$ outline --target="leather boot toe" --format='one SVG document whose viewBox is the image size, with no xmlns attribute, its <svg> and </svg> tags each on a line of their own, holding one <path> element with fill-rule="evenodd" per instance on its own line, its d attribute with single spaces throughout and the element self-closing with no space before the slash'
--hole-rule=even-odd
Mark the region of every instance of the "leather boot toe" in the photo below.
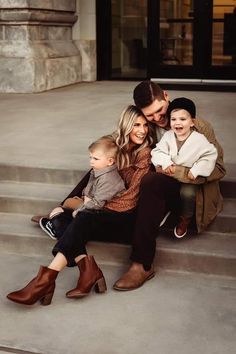
<svg viewBox="0 0 236 354">
<path fill-rule="evenodd" d="M 140 263 L 137 267 L 137 264 L 133 264 L 125 274 L 113 285 L 113 289 L 121 291 L 127 291 L 136 289 L 140 287 L 148 280 L 154 277 L 156 275 L 152 267 L 148 272 L 144 270 L 142 265 Z"/>
</svg>

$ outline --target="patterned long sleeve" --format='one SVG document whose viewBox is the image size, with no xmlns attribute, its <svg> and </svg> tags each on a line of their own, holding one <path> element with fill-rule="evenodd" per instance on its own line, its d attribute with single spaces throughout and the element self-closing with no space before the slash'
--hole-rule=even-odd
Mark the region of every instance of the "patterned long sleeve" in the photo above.
<svg viewBox="0 0 236 354">
<path fill-rule="evenodd" d="M 114 198 L 110 201 L 105 204 L 105 208 L 121 212 L 130 210 L 136 207 L 138 199 L 141 179 L 150 169 L 151 163 L 151 149 L 148 147 L 140 151 L 136 158 L 136 160 L 134 164 L 125 169 L 120 171 L 120 173 L 124 180 L 127 186 L 127 190 L 119 196 Z"/>
</svg>

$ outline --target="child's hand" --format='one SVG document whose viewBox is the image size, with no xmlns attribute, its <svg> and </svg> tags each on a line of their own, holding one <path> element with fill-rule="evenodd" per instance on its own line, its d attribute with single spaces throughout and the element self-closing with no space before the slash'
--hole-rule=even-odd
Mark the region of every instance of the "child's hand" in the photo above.
<svg viewBox="0 0 236 354">
<path fill-rule="evenodd" d="M 188 178 L 191 180 L 195 180 L 195 178 L 192 174 L 190 170 L 188 173 Z"/>
<path fill-rule="evenodd" d="M 78 212 L 78 209 L 77 209 L 73 211 L 72 214 L 73 218 L 75 218 Z"/>
<path fill-rule="evenodd" d="M 169 176 L 173 176 L 175 172 L 175 166 L 173 165 L 169 166 L 164 170 L 164 172 L 165 174 Z"/>
<path fill-rule="evenodd" d="M 86 196 L 84 196 L 84 204 L 85 204 L 90 201 L 91 201 L 91 198 L 90 198 Z"/>
</svg>

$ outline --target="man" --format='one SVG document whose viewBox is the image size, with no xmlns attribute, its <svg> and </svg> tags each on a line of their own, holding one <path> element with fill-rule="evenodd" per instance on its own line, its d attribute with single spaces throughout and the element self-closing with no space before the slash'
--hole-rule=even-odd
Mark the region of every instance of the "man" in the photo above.
<svg viewBox="0 0 236 354">
<path fill-rule="evenodd" d="M 179 201 L 179 189 L 180 185 L 178 181 L 184 182 L 189 181 L 187 177 L 189 169 L 181 166 L 174 166 L 171 174 L 166 174 L 160 169 L 155 172 L 151 172 L 144 176 L 140 189 L 140 195 L 137 213 L 136 225 L 133 237 L 131 258 L 132 263 L 129 269 L 113 286 L 114 289 L 124 291 L 136 289 L 154 276 L 153 265 L 156 248 L 156 239 L 158 232 L 159 226 L 169 209 L 174 207 Z M 222 207 L 222 199 L 219 188 L 219 180 L 225 176 L 225 169 L 223 161 L 223 150 L 217 141 L 213 130 L 210 124 L 202 119 L 195 118 L 195 129 L 200 133 L 204 134 L 211 144 L 212 142 L 217 149 L 218 155 L 215 168 L 211 175 L 207 178 L 197 177 L 192 183 L 201 185 L 197 193 L 196 200 L 196 222 L 199 231 L 205 228 L 214 218 L 218 214 Z M 166 114 L 169 103 L 169 97 L 167 92 L 162 90 L 160 86 L 150 80 L 146 80 L 137 85 L 134 90 L 133 95 L 134 101 L 136 105 L 143 113 L 155 129 L 157 137 L 158 142 L 165 131 L 170 129 L 169 120 Z M 67 198 L 78 194 L 87 182 L 88 173 L 83 180 L 77 185 Z M 33 217 L 32 221 L 38 221 L 39 217 Z M 204 205 L 204 211 L 199 206 Z"/>
<path fill-rule="evenodd" d="M 169 209 L 179 202 L 179 190 L 180 184 L 178 181 L 185 182 L 190 182 L 187 176 L 189 169 L 181 166 L 173 166 L 171 173 L 166 174 L 161 169 L 157 169 L 157 172 L 151 172 L 144 176 L 141 184 L 135 231 L 133 237 L 131 257 L 132 263 L 129 269 L 113 286 L 115 290 L 132 290 L 142 286 L 145 282 L 153 277 L 153 261 L 155 256 L 156 246 L 156 238 L 161 221 Z M 201 185 L 198 189 L 196 199 L 196 223 L 199 232 L 205 228 L 214 218 L 222 208 L 222 199 L 219 188 L 219 179 L 223 178 L 226 172 L 223 161 L 223 150 L 217 141 L 213 130 L 210 124 L 202 119 L 196 118 L 195 123 L 195 129 L 200 133 L 204 134 L 211 144 L 212 142 L 217 149 L 218 156 L 214 170 L 208 178 L 198 177 L 190 183 L 200 184 Z M 158 142 L 165 131 L 170 129 L 169 121 L 166 114 L 169 103 L 169 97 L 167 92 L 162 90 L 160 86 L 151 81 L 147 80 L 142 82 L 135 87 L 133 96 L 136 106 L 141 109 L 143 113 L 156 129 Z"/>
</svg>

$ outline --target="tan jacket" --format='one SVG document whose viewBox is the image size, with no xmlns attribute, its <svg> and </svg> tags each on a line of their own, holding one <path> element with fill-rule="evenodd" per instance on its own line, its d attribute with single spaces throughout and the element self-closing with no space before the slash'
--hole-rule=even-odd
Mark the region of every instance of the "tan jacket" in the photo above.
<svg viewBox="0 0 236 354">
<path fill-rule="evenodd" d="M 199 232 L 203 231 L 213 220 L 216 216 L 222 209 L 223 205 L 223 200 L 222 196 L 220 192 L 219 184 L 219 180 L 225 176 L 226 172 L 223 159 L 223 150 L 222 148 L 216 139 L 214 131 L 210 123 L 202 119 L 197 118 L 195 121 L 195 129 L 200 133 L 204 134 L 210 143 L 214 144 L 218 152 L 218 156 L 215 167 L 213 171 L 209 177 L 205 178 L 200 176 L 195 179 L 197 180 L 190 182 L 195 184 L 199 184 L 199 186 L 196 197 L 196 223 L 198 231 Z M 176 166 L 176 169 L 174 177 L 181 182 L 189 183 L 189 179 L 187 178 L 188 168 L 180 166 Z"/>
</svg>

